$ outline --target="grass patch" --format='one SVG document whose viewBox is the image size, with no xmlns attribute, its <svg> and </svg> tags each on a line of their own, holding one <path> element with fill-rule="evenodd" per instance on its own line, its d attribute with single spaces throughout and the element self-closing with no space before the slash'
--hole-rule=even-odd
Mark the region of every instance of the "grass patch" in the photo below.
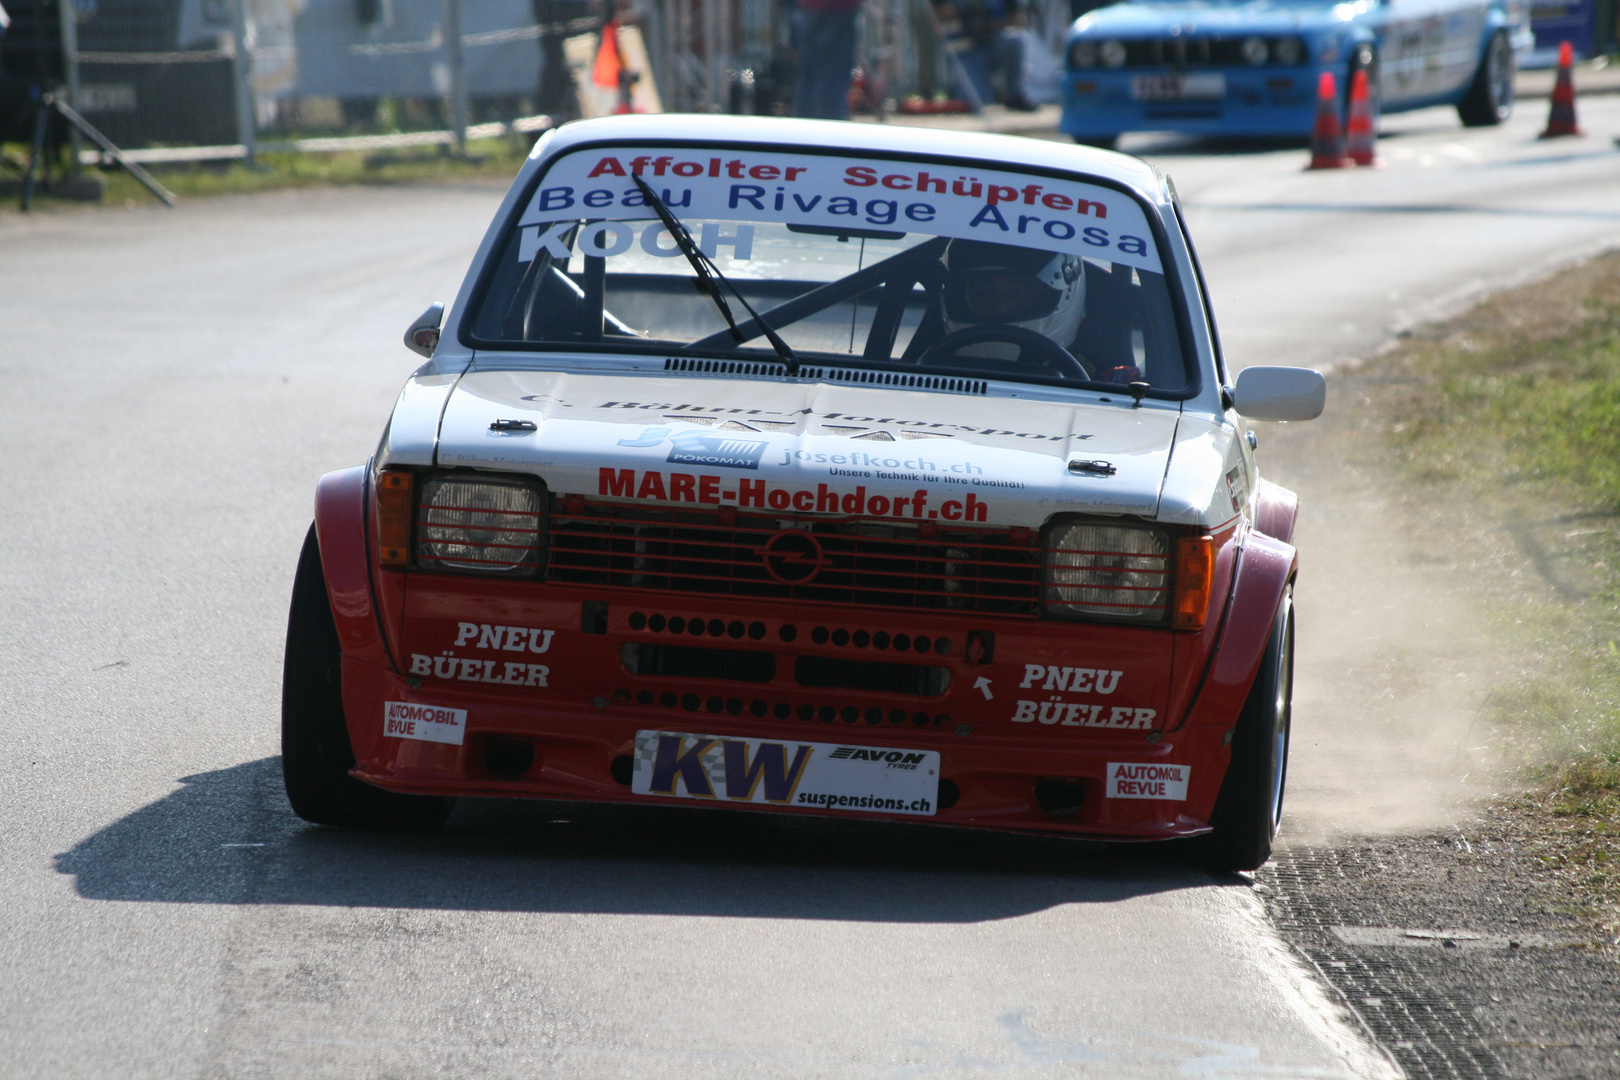
<svg viewBox="0 0 1620 1080">
<path fill-rule="evenodd" d="M 434 146 L 385 151 L 349 151 L 334 153 L 261 153 L 252 168 L 241 162 L 218 163 L 206 162 L 145 166 L 160 182 L 182 199 L 316 186 L 374 184 L 438 183 L 471 180 L 509 181 L 517 174 L 533 141 L 528 139 L 492 139 L 469 143 L 467 157 L 461 158 Z M 115 206 L 156 202 L 153 196 L 133 177 L 119 167 L 103 172 L 107 180 L 106 203 Z M 20 179 L 27 148 L 7 145 L 0 175 Z M 66 204 L 40 191 L 36 205 L 42 209 Z M 0 210 L 17 211 L 16 201 L 9 199 Z"/>
<path fill-rule="evenodd" d="M 1411 341 L 1391 356 L 1380 378 L 1389 437 L 1415 489 L 1453 526 L 1452 543 L 1466 545 L 1471 586 L 1481 589 L 1519 663 L 1488 699 L 1491 718 L 1524 765 L 1527 791 L 1510 803 L 1512 812 L 1532 818 L 1545 844 L 1537 851 L 1574 907 L 1620 933 L 1620 524 L 1620 255 L 1611 255 L 1566 271 L 1552 279 L 1499 297 Z"/>
<path fill-rule="evenodd" d="M 1558 763 L 1545 769 L 1539 786 L 1509 804 L 1509 811 L 1534 828 L 1533 854 L 1557 883 L 1560 899 L 1571 912 L 1601 925 L 1610 939 L 1620 945 L 1620 754 L 1604 753 Z"/>
</svg>

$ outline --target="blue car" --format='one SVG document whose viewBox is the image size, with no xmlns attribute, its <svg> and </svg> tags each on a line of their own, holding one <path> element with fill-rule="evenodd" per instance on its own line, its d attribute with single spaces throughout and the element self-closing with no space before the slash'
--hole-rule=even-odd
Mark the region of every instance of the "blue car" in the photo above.
<svg viewBox="0 0 1620 1080">
<path fill-rule="evenodd" d="M 1084 144 L 1112 147 L 1121 133 L 1146 130 L 1241 136 L 1308 136 L 1314 124 L 1319 73 L 1332 72 L 1346 97 L 1355 71 L 1367 70 L 1374 113 L 1454 104 L 1465 126 L 1499 125 L 1511 112 L 1517 56 L 1533 44 L 1523 0 L 1362 0 L 1335 4 L 1323 0 L 1137 1 L 1098 9 L 1077 20 L 1067 34 L 1061 130 Z"/>
</svg>

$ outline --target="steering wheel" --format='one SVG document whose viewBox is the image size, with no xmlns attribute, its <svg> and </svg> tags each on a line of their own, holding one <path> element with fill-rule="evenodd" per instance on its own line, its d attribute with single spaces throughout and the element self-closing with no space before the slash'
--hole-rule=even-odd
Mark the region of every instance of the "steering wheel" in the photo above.
<svg viewBox="0 0 1620 1080">
<path fill-rule="evenodd" d="M 1092 376 L 1074 356 L 1056 342 L 1037 332 L 1017 325 L 988 323 L 971 326 L 949 333 L 925 349 L 916 362 L 920 365 L 936 364 L 949 358 L 956 361 L 953 366 L 970 366 L 982 371 L 992 369 L 997 363 L 1009 363 L 986 358 L 954 356 L 964 346 L 988 342 L 1008 343 L 1019 347 L 1018 359 L 1010 363 L 1015 366 L 1078 381 L 1089 381 Z"/>
</svg>

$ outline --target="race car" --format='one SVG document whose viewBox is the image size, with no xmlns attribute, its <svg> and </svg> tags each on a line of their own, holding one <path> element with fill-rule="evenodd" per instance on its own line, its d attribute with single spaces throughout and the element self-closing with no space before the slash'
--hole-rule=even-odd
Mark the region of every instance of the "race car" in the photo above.
<svg viewBox="0 0 1620 1080">
<path fill-rule="evenodd" d="M 625 116 L 570 123 L 541 138 L 494 217 L 452 306 L 433 305 L 405 334 L 427 361 L 407 381 L 370 462 L 322 478 L 293 588 L 285 661 L 282 738 L 286 793 L 299 816 L 324 825 L 422 830 L 443 823 L 456 796 L 496 796 L 863 818 L 1118 841 L 1179 840 L 1212 867 L 1251 868 L 1267 859 L 1281 812 L 1290 734 L 1295 495 L 1259 476 L 1245 418 L 1309 420 L 1323 409 L 1324 378 L 1310 369 L 1253 366 L 1230 378 L 1172 182 L 1147 164 L 1112 152 L 993 135 L 762 118 Z"/>
<path fill-rule="evenodd" d="M 1519 0 L 1430 0 L 1426 2 L 1291 0 L 1193 2 L 1179 0 L 1140 0 L 1101 8 L 1078 19 L 1067 34 L 1061 130 L 1083 144 L 1111 148 L 1125 131 L 1169 131 L 1210 135 L 1308 137 L 1313 129 L 1321 73 L 1332 73 L 1342 94 L 1349 95 L 1356 71 L 1367 71 L 1372 115 L 1452 104 L 1466 126 L 1497 125 L 1511 114 L 1517 57 L 1533 46 L 1527 6 Z"/>
</svg>

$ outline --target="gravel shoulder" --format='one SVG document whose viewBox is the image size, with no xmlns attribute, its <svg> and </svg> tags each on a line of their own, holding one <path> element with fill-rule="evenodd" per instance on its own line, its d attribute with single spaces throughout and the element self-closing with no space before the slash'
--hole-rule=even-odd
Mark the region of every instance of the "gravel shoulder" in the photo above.
<svg viewBox="0 0 1620 1080">
<path fill-rule="evenodd" d="M 1404 1073 L 1411 1078 L 1582 1080 L 1620 1076 L 1620 969 L 1614 948 L 1589 921 L 1569 911 L 1541 853 L 1545 840 L 1537 821 L 1498 807 L 1463 829 L 1419 835 L 1355 839 L 1322 846 L 1286 846 L 1256 877 L 1256 887 L 1277 930 Z"/>
<path fill-rule="evenodd" d="M 1373 613 L 1391 650 L 1385 671 L 1349 674 L 1401 692 L 1368 691 L 1365 741 L 1392 749 L 1324 745 L 1296 697 L 1301 797 L 1274 861 L 1255 875 L 1256 889 L 1281 936 L 1333 991 L 1340 1003 L 1410 1078 L 1620 1078 L 1620 694 L 1614 654 L 1620 515 L 1605 441 L 1620 436 L 1620 410 L 1611 399 L 1620 335 L 1620 257 L 1608 255 L 1492 299 L 1461 316 L 1422 330 L 1333 379 L 1329 412 L 1319 424 L 1262 430 L 1284 482 L 1340 495 L 1341 507 L 1376 508 L 1387 548 L 1382 562 L 1361 561 L 1378 573 L 1413 573 L 1424 585 L 1407 606 L 1446 602 L 1447 618 L 1408 625 L 1392 610 Z M 1316 549 L 1306 537 L 1302 596 L 1348 546 L 1327 535 Z M 1413 825 L 1379 809 L 1403 786 L 1428 821 Z M 1354 618 L 1355 601 L 1331 594 L 1318 634 Z M 1436 729 L 1456 744 L 1452 756 L 1414 753 Z M 1407 752 L 1415 761 L 1391 785 L 1387 761 Z M 1401 700 L 1414 692 L 1433 703 L 1417 711 Z M 1312 673 L 1329 686 L 1342 672 Z M 1337 518 L 1320 533 L 1348 532 Z M 1381 775 L 1357 778 L 1357 764 Z"/>
</svg>

